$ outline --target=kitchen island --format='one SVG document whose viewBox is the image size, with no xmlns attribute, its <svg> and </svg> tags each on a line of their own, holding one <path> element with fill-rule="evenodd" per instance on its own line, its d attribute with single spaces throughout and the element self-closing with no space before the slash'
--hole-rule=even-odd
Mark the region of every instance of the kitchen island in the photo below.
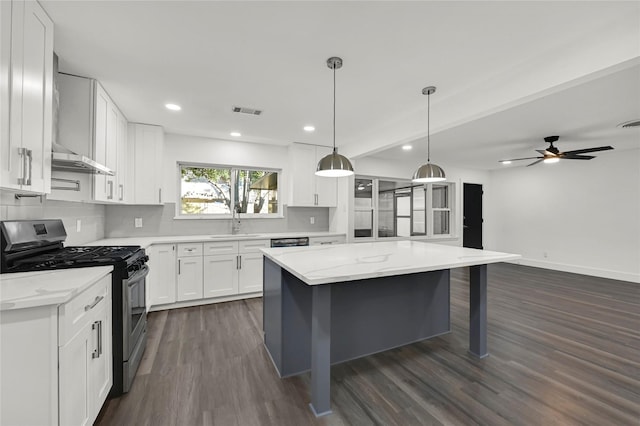
<svg viewBox="0 0 640 426">
<path fill-rule="evenodd" d="M 335 364 L 444 334 L 450 332 L 449 269 L 470 266 L 470 321 L 469 352 L 480 358 L 487 356 L 486 333 L 487 299 L 486 264 L 519 259 L 519 255 L 412 241 L 392 241 L 309 247 L 264 249 L 264 271 L 263 322 L 265 345 L 280 376 L 286 377 L 311 371 L 311 408 L 316 416 L 330 414 L 330 365 Z"/>
</svg>

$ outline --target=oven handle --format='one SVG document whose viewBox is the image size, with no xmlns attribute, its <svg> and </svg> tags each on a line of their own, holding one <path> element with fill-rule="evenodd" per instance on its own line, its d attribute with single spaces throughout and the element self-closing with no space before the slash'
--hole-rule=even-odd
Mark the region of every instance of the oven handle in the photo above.
<svg viewBox="0 0 640 426">
<path fill-rule="evenodd" d="M 149 267 L 145 264 L 143 267 L 134 274 L 128 278 L 126 280 L 129 287 L 131 287 L 135 282 L 139 281 L 145 277 L 149 274 Z"/>
</svg>

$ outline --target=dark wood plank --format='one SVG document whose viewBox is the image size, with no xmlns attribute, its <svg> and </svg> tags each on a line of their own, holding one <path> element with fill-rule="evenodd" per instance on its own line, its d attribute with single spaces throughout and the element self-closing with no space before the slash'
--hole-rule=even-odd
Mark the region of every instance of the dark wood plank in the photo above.
<svg viewBox="0 0 640 426">
<path fill-rule="evenodd" d="M 131 392 L 106 403 L 96 424 L 103 425 L 337 425 L 553 425 L 640 425 L 640 288 L 638 284 L 507 264 L 488 265 L 488 358 L 479 360 L 468 353 L 468 269 L 451 271 L 452 334 L 333 366 L 331 381 L 333 414 L 316 420 L 308 409 L 310 375 L 279 379 L 262 344 L 262 304 L 260 298 L 153 313 L 149 314 L 149 344 Z"/>
</svg>

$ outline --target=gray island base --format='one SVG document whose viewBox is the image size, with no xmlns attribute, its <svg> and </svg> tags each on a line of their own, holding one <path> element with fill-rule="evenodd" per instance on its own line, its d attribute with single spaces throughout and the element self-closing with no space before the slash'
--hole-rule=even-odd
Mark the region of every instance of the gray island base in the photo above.
<svg viewBox="0 0 640 426">
<path fill-rule="evenodd" d="M 381 276 L 362 277 L 372 273 L 341 276 L 338 271 L 331 278 L 321 279 L 303 271 L 307 255 L 322 259 L 322 251 L 328 249 L 311 247 L 302 249 L 266 249 L 264 260 L 263 325 L 265 346 L 281 378 L 311 371 L 311 408 L 316 416 L 331 414 L 330 395 L 330 369 L 332 365 L 441 335 L 450 332 L 449 268 L 403 273 L 399 271 L 387 271 Z M 486 264 L 470 265 L 470 324 L 469 351 L 479 358 L 487 356 L 486 334 L 487 298 Z M 341 254 L 331 247 L 334 262 L 340 263 Z M 420 253 L 428 243 L 414 243 Z M 357 250 L 364 250 L 360 243 Z"/>
</svg>

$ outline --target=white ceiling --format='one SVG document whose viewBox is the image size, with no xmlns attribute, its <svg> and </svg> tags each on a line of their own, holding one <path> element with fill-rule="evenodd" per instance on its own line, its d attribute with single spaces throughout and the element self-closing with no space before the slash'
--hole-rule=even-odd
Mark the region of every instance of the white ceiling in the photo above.
<svg viewBox="0 0 640 426">
<path fill-rule="evenodd" d="M 231 131 L 241 131 L 243 141 L 285 145 L 294 141 L 330 145 L 332 132 L 332 72 L 325 64 L 330 55 L 343 57 L 344 67 L 336 72 L 337 88 L 336 143 L 344 154 L 357 158 L 369 155 L 403 158 L 396 145 L 416 141 L 411 156 L 423 155 L 426 131 L 426 99 L 420 91 L 429 84 L 439 88 L 431 99 L 432 159 L 457 166 L 481 169 L 497 168 L 500 158 L 534 155 L 534 150 L 545 147 L 541 137 L 559 133 L 561 150 L 611 144 L 617 149 L 638 147 L 638 130 L 619 131 L 614 124 L 640 117 L 640 2 L 588 1 L 553 2 L 361 1 L 326 2 L 216 1 L 40 1 L 55 23 L 55 49 L 59 56 L 61 71 L 99 79 L 130 121 L 163 125 L 166 132 L 226 139 Z M 265 110 L 259 117 L 231 113 L 232 105 Z M 163 105 L 168 102 L 181 104 L 181 112 L 167 111 Z M 312 123 L 318 130 L 310 135 L 301 128 Z"/>
</svg>

